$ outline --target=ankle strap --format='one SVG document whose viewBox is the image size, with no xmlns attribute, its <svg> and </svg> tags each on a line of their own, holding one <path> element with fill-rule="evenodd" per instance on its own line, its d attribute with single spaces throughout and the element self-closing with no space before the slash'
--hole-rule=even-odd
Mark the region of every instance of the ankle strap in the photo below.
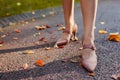
<svg viewBox="0 0 120 80">
<path fill-rule="evenodd" d="M 73 33 L 68 30 L 64 30 L 63 33 L 66 33 L 71 34 Z"/>
<path fill-rule="evenodd" d="M 83 49 L 89 49 L 96 50 L 96 47 L 94 46 L 83 46 Z"/>
</svg>

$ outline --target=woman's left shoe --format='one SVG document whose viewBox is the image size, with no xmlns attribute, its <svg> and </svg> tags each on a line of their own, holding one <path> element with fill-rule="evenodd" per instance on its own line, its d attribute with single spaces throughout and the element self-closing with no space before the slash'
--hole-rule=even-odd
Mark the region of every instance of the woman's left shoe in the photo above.
<svg viewBox="0 0 120 80">
<path fill-rule="evenodd" d="M 97 65 L 97 57 L 95 52 L 95 48 L 91 47 L 93 48 L 85 47 L 87 48 L 83 48 L 82 53 L 82 66 L 90 72 L 93 72 L 95 69 Z"/>
</svg>

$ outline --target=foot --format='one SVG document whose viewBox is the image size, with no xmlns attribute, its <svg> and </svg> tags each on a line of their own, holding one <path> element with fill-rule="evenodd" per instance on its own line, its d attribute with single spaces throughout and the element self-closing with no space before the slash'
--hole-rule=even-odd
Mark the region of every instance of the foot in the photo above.
<svg viewBox="0 0 120 80">
<path fill-rule="evenodd" d="M 83 46 L 82 55 L 82 63 L 83 67 L 89 71 L 89 72 L 93 72 L 95 69 L 97 65 L 97 57 L 95 51 L 95 47 L 89 47 Z"/>
<path fill-rule="evenodd" d="M 63 33 L 61 37 L 60 37 L 56 43 L 57 46 L 60 46 L 65 45 L 70 42 L 71 37 L 73 36 L 73 38 L 76 38 L 75 35 L 77 32 L 77 25 L 75 23 L 74 27 L 73 25 L 71 30 L 67 30 L 67 29 L 63 31 Z"/>
</svg>

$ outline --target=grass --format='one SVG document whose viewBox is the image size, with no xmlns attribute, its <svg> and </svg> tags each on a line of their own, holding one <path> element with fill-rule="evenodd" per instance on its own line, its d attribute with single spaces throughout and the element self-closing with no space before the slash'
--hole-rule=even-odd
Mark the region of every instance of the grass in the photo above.
<svg viewBox="0 0 120 80">
<path fill-rule="evenodd" d="M 12 15 L 19 14 L 26 12 L 28 12 L 40 9 L 44 9 L 50 7 L 60 6 L 61 4 L 61 0 L 0 0 L 0 17 L 4 17 Z M 75 0 L 78 1 L 80 0 Z"/>
</svg>

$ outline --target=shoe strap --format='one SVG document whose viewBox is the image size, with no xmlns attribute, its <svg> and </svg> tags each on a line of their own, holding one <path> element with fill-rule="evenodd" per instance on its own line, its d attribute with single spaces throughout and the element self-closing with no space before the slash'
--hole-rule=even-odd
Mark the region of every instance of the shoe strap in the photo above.
<svg viewBox="0 0 120 80">
<path fill-rule="evenodd" d="M 83 46 L 83 49 L 89 49 L 96 50 L 96 47 L 92 46 Z"/>
<path fill-rule="evenodd" d="M 63 33 L 66 33 L 71 34 L 73 33 L 68 30 L 64 30 Z"/>
</svg>

